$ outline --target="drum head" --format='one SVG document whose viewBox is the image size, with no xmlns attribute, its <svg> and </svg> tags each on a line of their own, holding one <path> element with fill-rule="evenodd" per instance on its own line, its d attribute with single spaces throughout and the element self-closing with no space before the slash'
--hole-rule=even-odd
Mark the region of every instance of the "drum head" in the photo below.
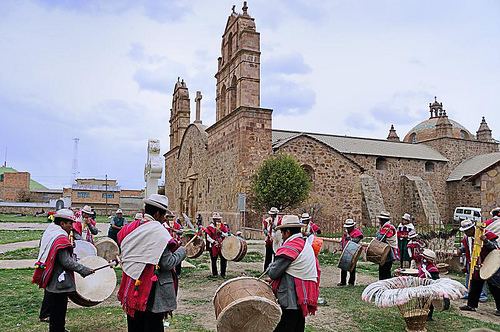
<svg viewBox="0 0 500 332">
<path fill-rule="evenodd" d="M 110 261 L 117 258 L 115 257 L 119 255 L 119 248 L 115 241 L 108 237 L 104 237 L 95 243 L 96 251 L 97 249 L 97 256 L 104 258 L 106 261 Z"/>
<path fill-rule="evenodd" d="M 481 279 L 486 280 L 492 277 L 500 268 L 500 249 L 497 249 L 490 252 L 485 259 L 480 270 L 480 275 Z"/>
<path fill-rule="evenodd" d="M 80 297 L 76 301 L 71 298 L 76 304 L 87 306 L 95 305 L 107 299 L 114 291 L 117 282 L 116 273 L 112 267 L 101 269 L 90 275 L 84 278 L 77 273 L 75 273 L 76 292 L 77 297 Z M 94 269 L 105 265 L 108 263 L 104 258 L 97 256 L 89 256 L 81 259 L 79 263 L 87 267 Z"/>
<path fill-rule="evenodd" d="M 221 252 L 223 256 L 226 260 L 232 261 L 236 259 L 240 253 L 241 249 L 241 243 L 239 239 L 235 236 L 228 236 L 224 240 L 223 239 Z"/>
<path fill-rule="evenodd" d="M 399 270 L 401 276 L 413 276 L 417 277 L 418 275 L 418 269 L 406 268 L 402 268 L 404 269 L 400 269 L 400 272 Z"/>
<path fill-rule="evenodd" d="M 185 246 L 194 235 L 195 234 L 184 234 L 181 240 L 182 245 L 184 245 L 186 250 L 186 256 L 193 259 L 199 257 L 203 252 L 205 248 L 205 241 L 200 237 L 198 237 L 194 240 L 189 245 Z"/>
<path fill-rule="evenodd" d="M 73 251 L 77 258 L 77 260 L 80 260 L 86 257 L 91 256 L 97 256 L 97 250 L 95 246 L 91 243 L 87 241 L 81 240 L 75 240 L 75 246 L 73 250 Z"/>
</svg>

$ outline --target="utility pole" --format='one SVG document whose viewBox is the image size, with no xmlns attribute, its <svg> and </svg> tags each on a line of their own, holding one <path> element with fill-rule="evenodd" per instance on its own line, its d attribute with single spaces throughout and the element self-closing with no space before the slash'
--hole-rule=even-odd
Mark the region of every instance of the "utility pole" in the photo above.
<svg viewBox="0 0 500 332">
<path fill-rule="evenodd" d="M 7 145 L 5 148 L 5 155 L 3 167 L 7 167 Z"/>
<path fill-rule="evenodd" d="M 108 177 L 106 173 L 105 178 L 105 199 L 106 209 L 105 207 L 106 218 L 108 215 L 108 192 L 107 194 L 108 190 L 108 181 L 107 183 Z"/>
<path fill-rule="evenodd" d="M 76 179 L 79 173 L 78 170 L 78 148 L 79 138 L 73 138 L 74 144 L 73 149 L 73 153 L 72 172 L 72 180 L 74 184 L 76 181 Z"/>
</svg>

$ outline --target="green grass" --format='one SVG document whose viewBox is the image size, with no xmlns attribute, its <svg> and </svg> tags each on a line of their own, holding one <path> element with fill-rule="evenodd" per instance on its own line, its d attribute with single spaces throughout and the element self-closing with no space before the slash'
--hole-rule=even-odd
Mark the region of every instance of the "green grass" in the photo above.
<svg viewBox="0 0 500 332">
<path fill-rule="evenodd" d="M 247 252 L 247 253 L 243 259 L 242 258 L 241 262 L 248 262 L 246 263 L 253 262 L 262 262 L 264 261 L 264 257 L 262 253 L 258 252 Z"/>
<path fill-rule="evenodd" d="M 19 242 L 34 240 L 40 240 L 42 235 L 43 231 L 35 230 L 0 230 L 0 244 L 3 244 Z"/>
<path fill-rule="evenodd" d="M 32 259 L 36 259 L 38 256 L 39 250 L 38 246 L 34 248 L 25 248 L 7 252 L 5 253 L 0 253 L 0 260 L 11 260 Z"/>
</svg>

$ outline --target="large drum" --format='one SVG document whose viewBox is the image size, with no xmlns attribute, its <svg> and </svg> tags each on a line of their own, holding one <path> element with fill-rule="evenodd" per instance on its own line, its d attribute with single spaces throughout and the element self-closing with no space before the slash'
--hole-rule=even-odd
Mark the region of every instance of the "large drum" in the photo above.
<svg viewBox="0 0 500 332">
<path fill-rule="evenodd" d="M 106 261 L 110 261 L 116 259 L 116 256 L 118 256 L 120 252 L 118 246 L 115 241 L 108 237 L 103 237 L 96 242 L 95 245 L 97 252 L 97 256 L 103 257 Z"/>
<path fill-rule="evenodd" d="M 492 251 L 487 255 L 482 264 L 481 268 L 479 272 L 481 279 L 486 280 L 490 279 L 490 282 L 500 288 L 500 249 Z"/>
<path fill-rule="evenodd" d="M 186 251 L 186 255 L 187 257 L 192 259 L 201 256 L 205 249 L 205 241 L 199 235 L 198 237 L 185 247 Z M 181 239 L 182 246 L 183 245 L 184 246 L 191 240 L 194 235 L 194 233 L 187 233 L 185 231 Z"/>
<path fill-rule="evenodd" d="M 235 236 L 228 236 L 223 240 L 222 245 L 221 251 L 222 255 L 226 260 L 230 261 L 234 261 L 238 262 L 246 255 L 247 249 L 247 245 L 246 241 L 242 238 Z"/>
<path fill-rule="evenodd" d="M 380 241 L 376 239 L 373 239 L 370 243 L 367 249 L 366 255 L 366 259 L 371 262 L 381 265 L 385 264 L 386 261 L 391 249 L 389 245 L 389 244 Z"/>
<path fill-rule="evenodd" d="M 115 272 L 113 268 L 112 267 L 101 269 L 90 275 L 84 278 L 77 273 L 75 275 L 76 292 L 70 294 L 69 297 L 75 304 L 86 307 L 97 305 L 109 297 L 114 291 L 117 280 Z M 88 256 L 81 259 L 80 263 L 87 267 L 94 269 L 105 265 L 108 263 L 104 258 L 97 256 Z"/>
<path fill-rule="evenodd" d="M 274 295 L 268 283 L 253 277 L 239 277 L 227 281 L 218 288 L 215 294 L 213 301 L 217 323 L 217 332 L 259 332 L 274 331 L 281 317 L 281 308 L 277 303 Z"/>
<path fill-rule="evenodd" d="M 362 252 L 362 246 L 352 241 L 348 241 L 342 252 L 338 265 L 342 270 L 352 272 L 356 266 L 359 257 Z"/>
<path fill-rule="evenodd" d="M 87 241 L 81 240 L 75 240 L 74 243 L 74 247 L 73 252 L 76 256 L 77 260 L 80 260 L 86 257 L 91 256 L 97 256 L 97 250 L 95 246 L 91 243 Z"/>
</svg>

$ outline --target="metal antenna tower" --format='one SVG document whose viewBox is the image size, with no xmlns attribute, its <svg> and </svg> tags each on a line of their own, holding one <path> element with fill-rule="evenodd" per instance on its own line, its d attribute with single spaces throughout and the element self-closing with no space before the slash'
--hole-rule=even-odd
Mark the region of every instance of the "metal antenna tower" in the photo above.
<svg viewBox="0 0 500 332">
<path fill-rule="evenodd" d="M 76 180 L 79 173 L 78 168 L 78 148 L 79 138 L 73 138 L 74 143 L 73 152 L 72 171 L 72 181 L 74 184 Z"/>
</svg>

